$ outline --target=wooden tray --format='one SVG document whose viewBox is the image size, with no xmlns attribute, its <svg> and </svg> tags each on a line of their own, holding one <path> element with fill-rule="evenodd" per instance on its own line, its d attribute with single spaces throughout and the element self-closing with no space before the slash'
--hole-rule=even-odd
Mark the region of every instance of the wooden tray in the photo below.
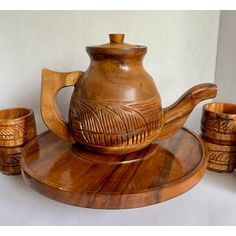
<svg viewBox="0 0 236 236">
<path fill-rule="evenodd" d="M 196 134 L 184 128 L 173 137 L 167 140 L 161 141 L 155 141 L 148 147 L 140 151 L 130 154 L 117 156 L 113 155 L 107 155 L 91 152 L 78 145 L 72 145 L 60 139 L 51 132 L 45 132 L 37 137 L 37 147 L 35 152 L 27 157 L 21 158 L 22 173 L 25 180 L 30 186 L 43 195 L 61 202 L 73 205 L 91 208 L 112 209 L 132 208 L 145 206 L 158 203 L 177 196 L 189 190 L 198 182 L 205 172 L 207 162 L 205 156 L 204 146 Z"/>
</svg>

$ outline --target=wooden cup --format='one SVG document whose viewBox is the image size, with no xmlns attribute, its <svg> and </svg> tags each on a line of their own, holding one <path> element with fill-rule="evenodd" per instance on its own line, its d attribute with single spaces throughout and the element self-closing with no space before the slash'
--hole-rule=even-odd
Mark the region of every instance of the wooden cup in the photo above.
<svg viewBox="0 0 236 236">
<path fill-rule="evenodd" d="M 14 147 L 19 146 L 24 144 L 31 139 L 36 136 L 36 127 L 34 115 L 33 111 L 31 109 L 21 108 L 14 108 L 10 109 L 0 110 L 0 146 L 5 147 Z"/>
<path fill-rule="evenodd" d="M 20 161 L 21 156 L 26 154 L 29 151 L 27 147 L 31 146 L 32 141 L 36 135 L 36 126 L 33 112 L 31 109 L 21 108 L 14 108 L 12 109 L 0 110 L 0 170 L 3 174 L 12 175 L 16 175 L 21 174 L 21 170 Z"/>
<path fill-rule="evenodd" d="M 222 103 L 210 103 L 203 106 L 203 110 L 201 124 L 202 137 L 205 142 L 207 148 L 208 154 L 208 169 L 218 172 L 229 172 L 233 171 L 236 165 L 236 104 Z"/>
</svg>

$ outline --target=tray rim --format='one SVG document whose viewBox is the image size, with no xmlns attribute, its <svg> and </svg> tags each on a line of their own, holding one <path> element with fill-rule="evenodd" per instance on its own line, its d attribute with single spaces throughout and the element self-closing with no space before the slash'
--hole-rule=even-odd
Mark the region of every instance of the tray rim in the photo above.
<svg viewBox="0 0 236 236">
<path fill-rule="evenodd" d="M 69 189 L 65 189 L 54 183 L 50 181 L 43 179 L 46 177 L 39 176 L 34 173 L 27 165 L 25 161 L 26 157 L 21 158 L 21 162 L 22 174 L 26 182 L 34 181 L 38 185 L 43 185 L 47 188 L 51 189 L 55 191 L 65 192 L 65 194 L 72 194 L 78 195 L 82 194 L 89 195 L 96 193 L 96 197 L 102 197 L 105 195 L 111 195 L 112 197 L 116 197 L 121 195 L 125 197 L 126 196 L 130 196 L 134 195 L 138 197 L 144 194 L 150 194 L 157 191 L 161 189 L 163 191 L 167 191 L 173 187 L 177 187 L 181 185 L 184 181 L 188 181 L 192 182 L 189 187 L 187 183 L 187 187 L 181 190 L 176 194 L 160 201 L 161 202 L 168 200 L 177 196 L 181 195 L 186 192 L 193 188 L 200 180 L 204 174 L 207 167 L 207 161 L 206 154 L 205 145 L 201 137 L 199 136 L 193 131 L 183 126 L 182 129 L 191 134 L 198 142 L 200 146 L 201 152 L 202 150 L 202 155 L 201 159 L 197 165 L 185 175 L 171 182 L 155 187 L 138 190 L 135 192 L 126 193 L 118 192 L 110 192 L 98 193 L 95 191 L 70 191 Z M 50 196 L 47 194 L 41 192 L 38 188 L 33 185 L 29 183 L 32 188 L 45 196 L 53 199 L 67 204 L 74 205 L 67 201 L 58 200 L 58 198 Z M 50 130 L 47 130 L 37 136 L 37 139 L 41 138 L 51 132 Z M 192 181 L 196 175 L 200 175 L 196 180 Z M 76 204 L 76 206 L 87 207 L 80 204 Z M 118 209 L 116 208 L 102 208 L 105 209 Z M 143 207 L 141 206 L 134 206 L 137 207 Z M 119 209 L 125 209 L 123 207 Z M 126 207 L 129 208 L 134 208 L 132 207 Z M 153 204 L 148 204 L 149 206 Z M 155 204 L 157 203 L 152 203 Z"/>
</svg>

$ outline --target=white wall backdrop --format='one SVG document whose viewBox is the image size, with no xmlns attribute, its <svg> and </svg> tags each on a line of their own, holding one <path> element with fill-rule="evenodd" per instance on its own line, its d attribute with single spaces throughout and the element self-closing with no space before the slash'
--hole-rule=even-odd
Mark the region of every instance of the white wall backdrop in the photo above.
<svg viewBox="0 0 236 236">
<path fill-rule="evenodd" d="M 216 71 L 216 76 L 215 80 L 218 87 L 218 95 L 215 101 L 220 101 L 232 103 L 236 103 L 236 11 L 222 11 L 221 13 L 220 28 L 218 42 L 217 58 Z"/>
<path fill-rule="evenodd" d="M 40 132 L 46 129 L 40 117 L 40 103 L 41 69 L 45 67 L 55 70 L 62 71 L 85 70 L 90 62 L 85 50 L 85 45 L 100 44 L 108 42 L 108 34 L 117 32 L 126 34 L 126 42 L 134 44 L 142 44 L 148 46 L 148 52 L 144 62 L 147 70 L 154 78 L 162 98 L 163 106 L 166 106 L 173 102 L 190 87 L 203 82 L 214 82 L 217 42 L 220 12 L 216 11 L 27 11 L 0 11 L 0 109 L 19 106 L 32 108 L 36 114 L 38 130 Z M 69 99 L 72 89 L 67 89 L 60 93 L 58 101 L 60 110 L 67 117 Z M 186 125 L 198 132 L 200 121 L 202 103 L 195 110 Z"/>
</svg>

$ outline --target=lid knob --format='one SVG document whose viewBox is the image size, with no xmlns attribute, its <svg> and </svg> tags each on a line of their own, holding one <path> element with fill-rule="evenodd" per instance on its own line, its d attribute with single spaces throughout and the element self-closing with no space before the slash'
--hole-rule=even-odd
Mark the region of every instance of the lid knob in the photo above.
<svg viewBox="0 0 236 236">
<path fill-rule="evenodd" d="M 110 42 L 112 44 L 123 44 L 124 40 L 125 34 L 109 34 Z"/>
</svg>

